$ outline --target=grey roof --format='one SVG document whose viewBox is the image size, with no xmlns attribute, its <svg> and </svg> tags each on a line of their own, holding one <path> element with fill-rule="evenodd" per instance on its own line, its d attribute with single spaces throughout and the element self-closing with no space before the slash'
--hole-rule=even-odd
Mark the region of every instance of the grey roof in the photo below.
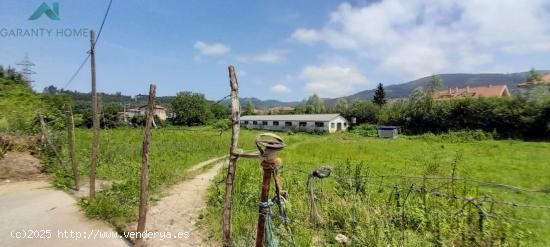
<svg viewBox="0 0 550 247">
<path fill-rule="evenodd" d="M 315 121 L 324 122 L 331 121 L 341 115 L 339 114 L 298 114 L 294 115 L 252 115 L 242 116 L 239 120 L 258 121 Z"/>
</svg>

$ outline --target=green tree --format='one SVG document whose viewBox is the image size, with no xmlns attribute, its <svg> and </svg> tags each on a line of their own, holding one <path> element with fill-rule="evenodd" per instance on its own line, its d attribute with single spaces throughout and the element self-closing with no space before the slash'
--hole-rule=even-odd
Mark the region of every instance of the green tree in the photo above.
<svg viewBox="0 0 550 247">
<path fill-rule="evenodd" d="M 186 125 L 190 126 L 195 125 L 201 125 L 205 124 L 214 117 L 213 113 L 211 111 L 209 103 L 205 98 L 203 94 L 198 93 L 186 92 L 180 92 L 171 102 L 172 109 L 176 115 L 172 120 L 173 124 L 178 125 Z"/>
<path fill-rule="evenodd" d="M 347 98 L 343 97 L 339 98 L 338 99 L 334 107 L 334 111 L 341 114 L 345 114 L 348 110 L 349 106 Z"/>
<path fill-rule="evenodd" d="M 427 90 L 426 90 L 429 95 L 433 95 L 436 92 L 444 88 L 444 83 L 442 79 L 438 76 L 436 75 L 432 75 L 429 81 L 427 86 Z"/>
<path fill-rule="evenodd" d="M 211 103 L 210 106 L 210 110 L 213 114 L 214 118 L 219 119 L 226 119 L 229 117 L 230 113 L 230 111 L 228 107 L 222 104 L 218 103 Z"/>
<path fill-rule="evenodd" d="M 310 114 L 318 114 L 323 113 L 326 111 L 326 107 L 323 101 L 318 95 L 314 94 L 308 98 L 306 102 L 305 113 Z"/>
<path fill-rule="evenodd" d="M 422 99 L 425 95 L 424 89 L 421 87 L 416 87 L 411 93 L 409 96 L 409 101 L 413 103 L 418 101 Z"/>
<path fill-rule="evenodd" d="M 376 104 L 380 107 L 381 107 L 386 103 L 385 94 L 384 88 L 382 83 L 379 83 L 376 89 L 373 97 L 372 102 Z"/>
<path fill-rule="evenodd" d="M 253 115 L 254 113 L 255 106 L 253 104 L 251 100 L 252 99 L 248 99 L 248 101 L 243 112 L 243 115 Z"/>
<path fill-rule="evenodd" d="M 380 109 L 380 107 L 372 102 L 360 100 L 356 100 L 352 101 L 347 111 L 342 115 L 346 118 L 350 120 L 355 117 L 358 124 L 363 123 L 376 123 L 377 115 Z"/>
<path fill-rule="evenodd" d="M 527 73 L 526 77 L 526 81 L 529 82 L 537 82 L 542 81 L 542 75 L 535 70 L 535 68 L 531 68 Z"/>
</svg>

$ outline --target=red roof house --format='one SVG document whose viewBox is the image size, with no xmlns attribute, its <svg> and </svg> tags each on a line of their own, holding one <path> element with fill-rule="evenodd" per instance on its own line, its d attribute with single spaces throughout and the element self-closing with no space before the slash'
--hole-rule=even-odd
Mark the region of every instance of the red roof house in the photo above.
<svg viewBox="0 0 550 247">
<path fill-rule="evenodd" d="M 467 98 L 472 97 L 470 98 L 485 97 L 502 97 L 511 95 L 506 85 L 487 85 L 489 86 L 470 87 L 468 86 L 464 88 L 449 88 L 449 89 L 436 92 L 433 97 L 436 100 L 446 100 L 460 98 Z"/>
</svg>

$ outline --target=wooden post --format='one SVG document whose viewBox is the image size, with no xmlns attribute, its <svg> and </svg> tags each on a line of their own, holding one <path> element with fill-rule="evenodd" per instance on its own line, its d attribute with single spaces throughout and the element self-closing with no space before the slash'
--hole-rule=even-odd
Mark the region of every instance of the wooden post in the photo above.
<svg viewBox="0 0 550 247">
<path fill-rule="evenodd" d="M 76 162 L 74 144 L 74 123 L 72 110 L 70 105 L 66 103 L 66 112 L 67 118 L 66 120 L 67 134 L 68 152 L 69 160 L 71 164 L 73 174 L 75 186 L 75 190 L 77 191 L 79 190 L 78 173 Z"/>
<path fill-rule="evenodd" d="M 95 190 L 96 170 L 97 160 L 99 145 L 99 125 L 98 98 L 96 88 L 96 81 L 95 58 L 95 34 L 94 30 L 90 30 L 90 40 L 91 72 L 92 96 L 93 120 L 93 134 L 92 153 L 90 171 L 90 198 L 95 198 Z"/>
<path fill-rule="evenodd" d="M 231 220 L 232 202 L 233 182 L 235 175 L 237 161 L 239 156 L 237 155 L 239 131 L 240 131 L 240 105 L 238 95 L 238 82 L 234 67 L 230 65 L 228 68 L 230 80 L 231 94 L 231 104 L 232 114 L 231 118 L 232 128 L 232 132 L 229 163 L 227 172 L 226 183 L 225 200 L 223 214 L 223 223 L 222 227 L 223 233 L 223 245 L 226 247 L 232 246 L 231 231 Z"/>
<path fill-rule="evenodd" d="M 143 236 L 142 235 L 145 230 L 146 218 L 148 203 L 148 196 L 149 174 L 149 155 L 151 136 L 151 130 L 153 118 L 154 110 L 154 100 L 156 92 L 156 86 L 152 84 L 150 86 L 149 93 L 148 110 L 146 114 L 146 119 L 144 137 L 142 149 L 142 157 L 141 176 L 140 197 L 139 216 L 137 230 L 137 236 L 135 242 L 136 246 L 144 246 Z"/>
</svg>

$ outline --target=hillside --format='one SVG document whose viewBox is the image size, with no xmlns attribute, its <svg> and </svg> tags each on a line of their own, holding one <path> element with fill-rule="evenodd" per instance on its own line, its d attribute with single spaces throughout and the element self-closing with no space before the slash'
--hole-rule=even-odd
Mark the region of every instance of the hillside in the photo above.
<svg viewBox="0 0 550 247">
<path fill-rule="evenodd" d="M 458 74 L 439 74 L 438 76 L 443 80 L 445 88 L 452 88 L 457 87 L 462 88 L 468 86 L 484 86 L 490 84 L 496 85 L 497 84 L 506 84 L 511 92 L 513 94 L 518 92 L 517 84 L 525 81 L 525 76 L 526 72 L 521 72 L 519 73 L 513 73 L 509 74 L 495 73 L 469 74 L 462 73 Z M 431 76 L 427 76 L 419 79 L 400 84 L 396 84 L 385 87 L 386 91 L 386 96 L 389 98 L 397 98 L 408 97 L 411 91 L 418 87 L 425 87 L 429 81 Z M 375 89 L 365 90 L 349 96 L 347 96 L 348 100 L 358 99 L 369 100 L 371 99 Z M 548 73 L 550 71 L 544 70 L 546 71 L 537 71 L 540 73 Z M 335 99 L 331 99 L 326 101 L 329 103 Z"/>
<path fill-rule="evenodd" d="M 505 74 L 501 73 L 491 73 L 469 74 L 465 73 L 443 74 L 437 74 L 443 80 L 445 88 L 451 87 L 452 88 L 457 87 L 462 88 L 468 86 L 484 86 L 490 84 L 496 85 L 499 84 L 506 84 L 513 95 L 518 92 L 517 84 L 525 81 L 525 76 L 526 72 Z M 418 87 L 425 87 L 429 81 L 431 76 L 427 76 L 422 78 L 399 84 L 389 85 L 385 87 L 387 98 L 399 98 L 408 97 L 411 91 Z M 115 103 L 133 105 L 144 105 L 147 101 L 147 95 L 139 95 L 135 97 L 123 95 L 119 93 L 114 94 L 102 94 L 102 100 L 106 103 Z M 250 101 L 255 107 L 264 109 L 279 106 L 295 106 L 299 104 L 299 101 L 285 102 L 273 99 L 263 100 L 253 97 L 240 98 L 241 105 L 245 105 Z M 59 92 L 67 94 L 75 100 L 77 110 L 87 107 L 90 103 L 91 98 L 89 93 L 84 93 L 60 90 Z M 364 100 L 371 100 L 374 93 L 374 89 L 368 89 L 345 97 L 350 101 L 357 99 Z M 157 102 L 167 107 L 174 96 L 162 96 L 157 98 Z M 323 99 L 327 105 L 331 105 L 336 102 L 336 98 Z M 231 104 L 228 98 L 221 102 L 226 105 Z M 539 70 L 538 73 L 550 73 L 550 70 Z"/>
</svg>

